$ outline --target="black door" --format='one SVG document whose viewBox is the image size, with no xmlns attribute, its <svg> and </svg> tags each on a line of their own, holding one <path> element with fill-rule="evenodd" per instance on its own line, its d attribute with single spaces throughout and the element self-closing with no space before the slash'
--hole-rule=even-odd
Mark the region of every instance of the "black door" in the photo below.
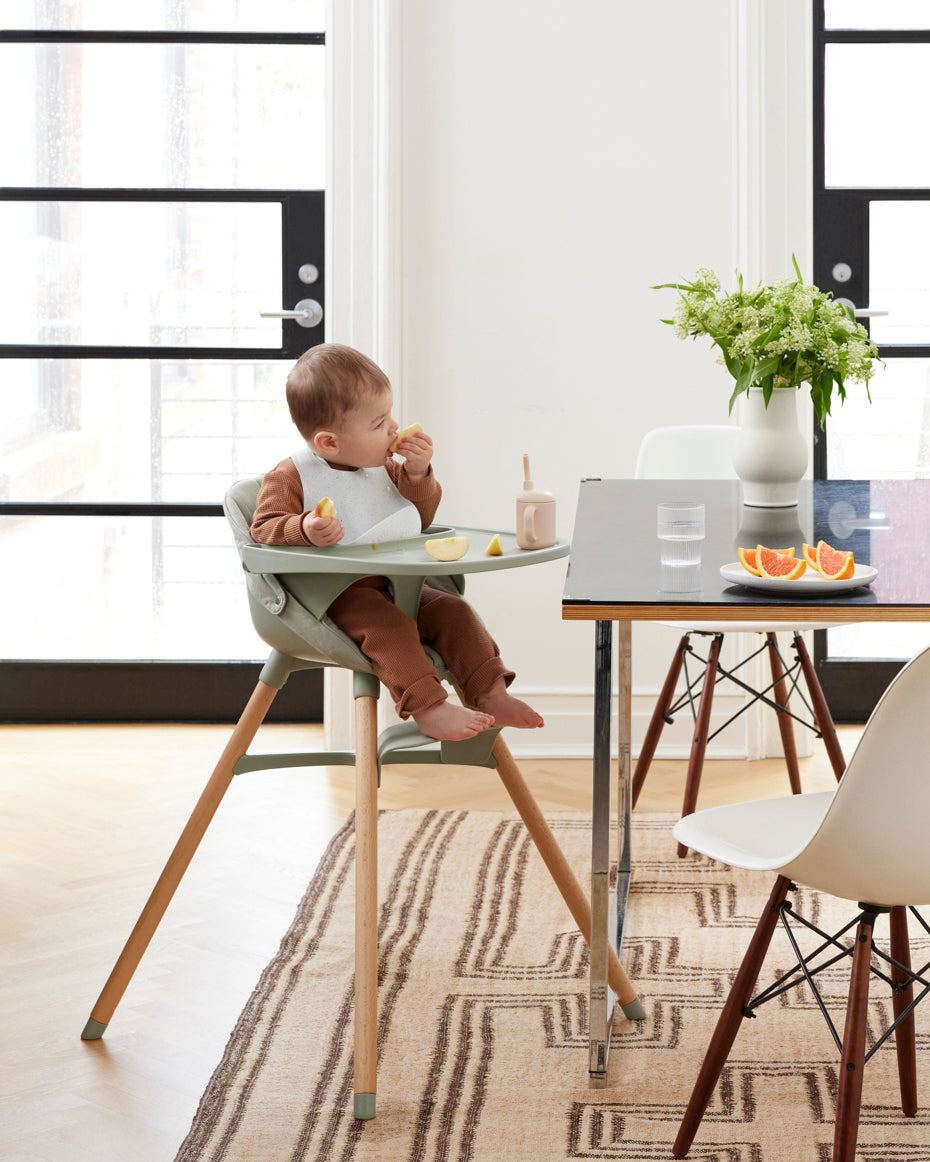
<svg viewBox="0 0 930 1162">
<path fill-rule="evenodd" d="M 296 443 L 282 397 L 288 365 L 324 335 L 324 32 L 288 28 L 294 6 L 266 4 L 263 33 L 237 26 L 238 5 L 221 6 L 226 26 L 212 27 L 194 2 L 114 6 L 131 28 L 84 27 L 83 3 L 37 4 L 31 26 L 0 31 L 0 86 L 5 98 L 0 226 L 5 265 L 0 301 L 0 539 L 5 565 L 0 715 L 5 721 L 218 720 L 237 717 L 266 650 L 250 626 L 239 569 L 220 505 L 224 491 L 237 477 L 263 472 Z M 275 704 L 276 718 L 320 718 L 319 675 L 298 674 Z"/>
</svg>

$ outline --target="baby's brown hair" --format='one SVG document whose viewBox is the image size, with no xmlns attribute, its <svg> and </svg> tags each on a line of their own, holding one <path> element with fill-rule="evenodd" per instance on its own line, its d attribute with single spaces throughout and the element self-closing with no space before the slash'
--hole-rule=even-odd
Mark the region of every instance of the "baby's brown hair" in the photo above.
<svg viewBox="0 0 930 1162">
<path fill-rule="evenodd" d="M 309 443 L 317 430 L 332 427 L 363 400 L 391 387 L 388 377 L 373 361 L 359 351 L 345 345 L 331 343 L 313 346 L 301 356 L 289 373 L 286 383 L 286 397 L 291 417 L 302 437 Z"/>
</svg>

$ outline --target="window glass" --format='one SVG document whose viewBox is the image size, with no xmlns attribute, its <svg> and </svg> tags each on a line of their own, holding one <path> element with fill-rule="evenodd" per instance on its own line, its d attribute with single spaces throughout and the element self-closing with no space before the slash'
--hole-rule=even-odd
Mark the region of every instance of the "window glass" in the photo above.
<svg viewBox="0 0 930 1162">
<path fill-rule="evenodd" d="M 891 187 L 930 186 L 930 152 L 922 147 L 926 109 L 930 106 L 930 44 L 827 44 L 825 64 L 825 180 L 827 187 Z"/>
<path fill-rule="evenodd" d="M 324 47 L 319 45 L 261 44 L 256 45 L 131 43 L 76 44 L 0 44 L 0 101 L 7 112 L 0 125 L 5 185 L 30 187 L 282 189 L 320 189 L 325 186 Z"/>
<path fill-rule="evenodd" d="M 290 362 L 215 361 L 197 363 L 137 360 L 5 360 L 4 399 L 12 402 L 0 411 L 0 499 L 21 502 L 220 502 L 230 483 L 244 476 L 264 474 L 301 443 L 288 415 L 283 387 Z"/>
<path fill-rule="evenodd" d="M 162 660 L 194 657 L 221 660 L 253 660 L 266 658 L 268 650 L 251 627 L 242 572 L 227 522 L 222 518 L 0 517 L 0 551 L 9 566 L 0 572 L 0 599 L 6 612 L 0 631 L 2 654 L 6 659 L 113 660 Z"/>
<path fill-rule="evenodd" d="M 281 309 L 281 203 L 8 201 L 0 203 L 0 237 L 4 238 L 4 277 L 0 291 L 0 343 L 55 345 L 256 347 L 281 348 L 281 321 L 260 318 L 260 311 Z"/>
<path fill-rule="evenodd" d="M 170 31 L 311 32 L 324 30 L 325 0 L 67 0 L 3 0 L 3 19 L 6 28 L 52 30 L 147 30 Z"/>
<path fill-rule="evenodd" d="M 928 13 L 927 0 L 883 0 L 879 3 L 874 0 L 824 0 L 825 29 L 924 29 L 930 27 L 930 17 Z"/>
<path fill-rule="evenodd" d="M 882 201 L 870 202 L 869 248 L 870 308 L 888 310 L 888 316 L 875 316 L 871 322 L 871 337 L 879 344 L 930 344 L 930 285 L 926 273 L 930 266 L 930 201 Z"/>
<path fill-rule="evenodd" d="M 842 406 L 836 403 L 829 419 L 828 477 L 846 479 L 912 479 L 930 477 L 930 359 L 889 359 L 885 367 L 879 366 L 868 387 L 873 401 L 868 403 L 864 386 L 849 383 L 847 402 Z"/>
</svg>

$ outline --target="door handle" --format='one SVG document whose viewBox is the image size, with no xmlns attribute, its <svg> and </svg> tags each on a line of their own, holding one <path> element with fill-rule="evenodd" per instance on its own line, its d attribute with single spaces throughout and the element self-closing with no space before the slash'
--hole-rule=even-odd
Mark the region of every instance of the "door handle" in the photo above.
<svg viewBox="0 0 930 1162">
<path fill-rule="evenodd" d="M 269 318 L 294 319 L 300 327 L 308 328 L 316 327 L 323 319 L 323 310 L 318 301 L 311 299 L 303 299 L 297 302 L 293 310 L 261 311 L 260 317 Z"/>
<path fill-rule="evenodd" d="M 883 309 L 867 307 L 857 308 L 851 300 L 846 298 L 839 298 L 835 301 L 842 305 L 851 308 L 856 318 L 886 316 L 890 313 L 888 309 Z"/>
</svg>

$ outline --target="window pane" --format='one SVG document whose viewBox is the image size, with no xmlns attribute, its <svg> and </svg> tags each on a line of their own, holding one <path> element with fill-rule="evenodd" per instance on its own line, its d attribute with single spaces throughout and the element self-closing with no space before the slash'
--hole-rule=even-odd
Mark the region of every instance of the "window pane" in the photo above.
<svg viewBox="0 0 930 1162">
<path fill-rule="evenodd" d="M 827 186 L 909 187 L 930 185 L 930 153 L 923 146 L 926 133 L 926 110 L 930 101 L 930 44 L 827 44 L 825 67 L 825 178 Z"/>
<path fill-rule="evenodd" d="M 930 267 L 930 202 L 879 201 L 870 203 L 870 307 L 889 310 L 889 316 L 875 316 L 871 322 L 871 337 L 880 344 L 911 344 L 930 343 L 930 285 L 925 274 Z"/>
<path fill-rule="evenodd" d="M 325 47 L 302 45 L 197 45 L 121 44 L 0 44 L 0 100 L 5 111 L 0 128 L 5 186 L 130 188 L 323 189 L 325 182 Z"/>
<path fill-rule="evenodd" d="M 281 347 L 281 323 L 259 318 L 260 310 L 276 309 L 281 297 L 281 203 L 188 203 L 178 202 L 0 202 L 0 235 L 4 240 L 4 277 L 0 293 L 0 343 L 154 346 Z"/>
<path fill-rule="evenodd" d="M 829 420 L 828 461 L 828 477 L 851 479 L 912 479 L 930 477 L 930 359 L 888 359 L 885 368 L 879 367 L 869 386 L 872 402 L 868 403 L 863 386 L 850 383 L 846 404 L 835 407 Z"/>
<path fill-rule="evenodd" d="M 928 15 L 927 0 L 882 0 L 879 4 L 874 0 L 825 0 L 825 29 L 925 29 L 930 27 L 930 15 Z"/>
<path fill-rule="evenodd" d="M 317 32 L 324 30 L 325 0 L 215 0 L 70 0 L 66 5 L 60 0 L 4 0 L 4 24 L 6 28 L 54 30 L 150 30 L 160 31 Z"/>
<path fill-rule="evenodd" d="M 244 476 L 263 474 L 301 444 L 287 411 L 283 386 L 290 363 L 127 361 L 4 360 L 3 408 L 0 412 L 0 499 L 22 502 L 76 501 L 91 502 L 220 502 L 230 483 Z"/>
<path fill-rule="evenodd" d="M 267 648 L 252 628 L 241 569 L 227 522 L 222 518 L 110 518 L 0 517 L 0 553 L 5 561 L 19 561 L 19 567 L 0 572 L 0 597 L 7 611 L 22 610 L 26 600 L 31 615 L 4 617 L 0 632 L 0 649 L 6 659 L 179 659 L 258 660 L 267 656 Z"/>
</svg>

